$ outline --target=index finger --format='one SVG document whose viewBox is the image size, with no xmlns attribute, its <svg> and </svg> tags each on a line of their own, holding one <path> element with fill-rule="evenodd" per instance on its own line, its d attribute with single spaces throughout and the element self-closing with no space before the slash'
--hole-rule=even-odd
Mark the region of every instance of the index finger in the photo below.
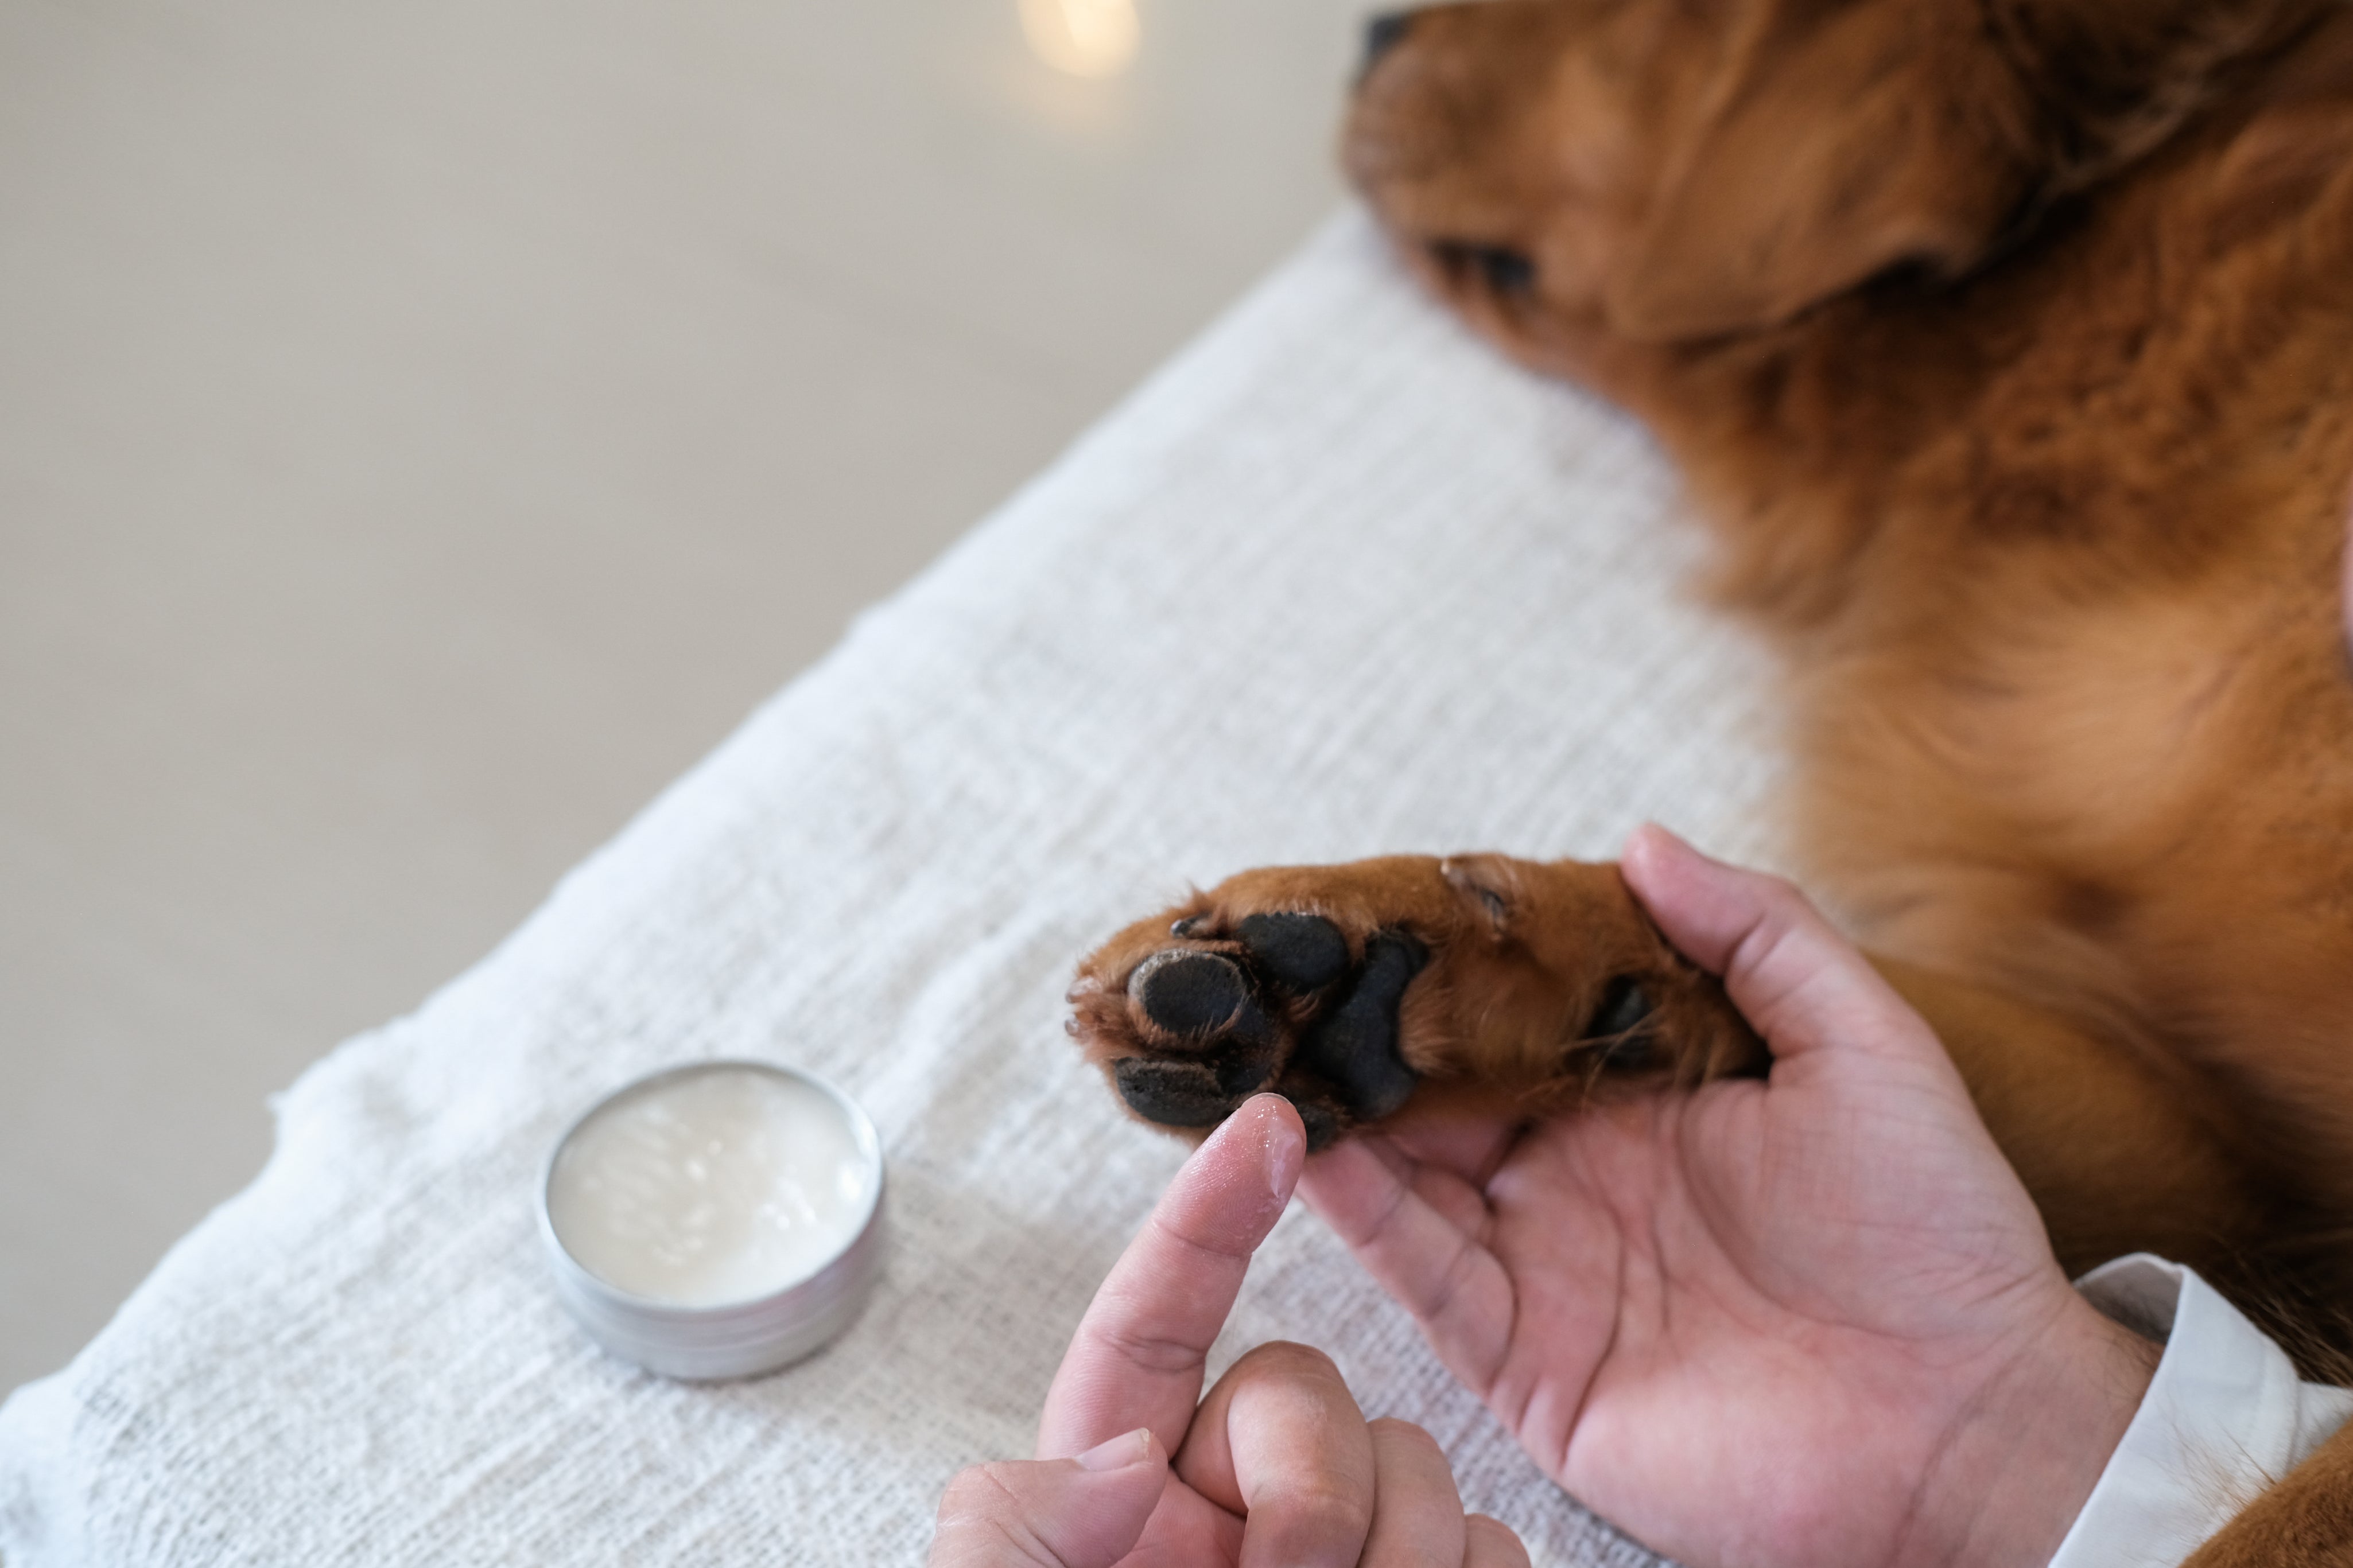
<svg viewBox="0 0 2353 1568">
<path fill-rule="evenodd" d="M 1232 1306 L 1252 1254 L 1284 1210 L 1304 1160 L 1305 1137 L 1296 1110 L 1282 1097 L 1264 1093 L 1245 1103 L 1189 1158 L 1099 1289 L 1071 1343 L 1047 1398 L 1036 1451 L 1039 1458 L 1071 1458 L 1118 1434 L 1148 1426 L 1171 1454 L 1181 1446 L 1199 1396 L 1207 1354 Z"/>
</svg>

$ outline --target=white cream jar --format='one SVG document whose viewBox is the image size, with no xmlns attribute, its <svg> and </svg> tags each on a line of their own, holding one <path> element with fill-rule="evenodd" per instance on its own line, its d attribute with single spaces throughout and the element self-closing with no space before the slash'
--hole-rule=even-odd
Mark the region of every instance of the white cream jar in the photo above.
<svg viewBox="0 0 2353 1568">
<path fill-rule="evenodd" d="M 687 1379 L 738 1378 L 775 1370 L 821 1347 L 854 1318 L 880 1266 L 883 1163 L 872 1122 L 841 1092 L 810 1075 L 754 1061 L 709 1061 L 670 1069 L 629 1084 L 590 1108 L 557 1143 L 543 1176 L 540 1215 L 561 1299 L 596 1341 L 610 1352 L 657 1372 Z"/>
</svg>

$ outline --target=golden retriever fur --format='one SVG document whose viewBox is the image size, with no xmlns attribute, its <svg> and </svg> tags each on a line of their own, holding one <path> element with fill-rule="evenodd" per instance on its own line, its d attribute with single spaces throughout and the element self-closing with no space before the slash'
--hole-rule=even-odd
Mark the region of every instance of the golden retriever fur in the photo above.
<svg viewBox="0 0 2353 1568">
<path fill-rule="evenodd" d="M 1475 0 L 1393 21 L 1361 81 L 1344 143 L 1347 171 L 1426 282 L 1514 359 L 1599 389 L 1648 422 L 1718 535 L 1713 594 L 1781 640 L 1799 687 L 1800 849 L 1810 875 L 1941 1032 L 2072 1267 L 2145 1246 L 2200 1266 L 2317 1367 L 2342 1366 L 2353 1304 L 2353 672 L 2347 626 L 2353 477 L 2353 6 L 2337 0 Z M 1249 875 L 1168 913 L 1213 948 L 1248 909 L 1328 909 L 1362 954 L 1366 931 L 1404 922 L 1434 954 L 1404 1001 L 1402 1056 L 1419 1074 L 1512 1088 L 1595 1070 L 1563 1052 L 1599 1007 L 1604 949 L 1664 1007 L 1709 1008 L 1704 986 L 1649 949 L 1610 870 L 1475 858 Z M 2337 1562 L 2353 1555 L 2353 1432 L 2338 1436 L 2200 1552 L 2201 1565 Z M 1105 1064 L 1154 1043 L 1124 988 L 1168 931 L 1166 915 L 1124 932 L 1082 969 L 1077 1032 Z M 1711 1071 L 1742 1067 L 1726 1025 L 1683 1022 Z"/>
</svg>

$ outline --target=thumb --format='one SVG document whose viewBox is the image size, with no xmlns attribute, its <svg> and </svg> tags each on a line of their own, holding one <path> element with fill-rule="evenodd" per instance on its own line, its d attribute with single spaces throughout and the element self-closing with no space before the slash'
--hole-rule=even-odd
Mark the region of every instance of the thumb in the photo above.
<svg viewBox="0 0 2353 1568">
<path fill-rule="evenodd" d="M 1134 1551 L 1161 1496 L 1167 1479 L 1166 1456 L 1148 1427 L 1113 1438 L 1071 1459 L 997 1462 L 968 1468 L 953 1478 L 942 1500 L 927 1568 L 1109 1568 Z"/>
<path fill-rule="evenodd" d="M 1655 823 L 1644 825 L 1630 837 L 1620 862 L 1626 883 L 1672 943 L 1701 967 L 1722 977 L 1731 1000 L 1767 1042 L 1778 1062 L 1824 1050 L 1843 1050 L 1943 1069 L 1943 1051 L 1925 1022 L 1791 883 L 1714 860 Z"/>
</svg>

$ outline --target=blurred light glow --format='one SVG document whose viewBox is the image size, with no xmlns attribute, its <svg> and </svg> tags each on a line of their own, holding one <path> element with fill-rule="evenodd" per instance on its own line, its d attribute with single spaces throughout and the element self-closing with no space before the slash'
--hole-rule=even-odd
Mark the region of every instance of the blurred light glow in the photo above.
<svg viewBox="0 0 2353 1568">
<path fill-rule="evenodd" d="M 1136 55 L 1140 40 L 1140 26 L 1134 0 L 1018 0 L 1024 32 L 1034 54 L 1056 69 L 1082 78 L 1107 78 L 1124 70 Z"/>
</svg>

